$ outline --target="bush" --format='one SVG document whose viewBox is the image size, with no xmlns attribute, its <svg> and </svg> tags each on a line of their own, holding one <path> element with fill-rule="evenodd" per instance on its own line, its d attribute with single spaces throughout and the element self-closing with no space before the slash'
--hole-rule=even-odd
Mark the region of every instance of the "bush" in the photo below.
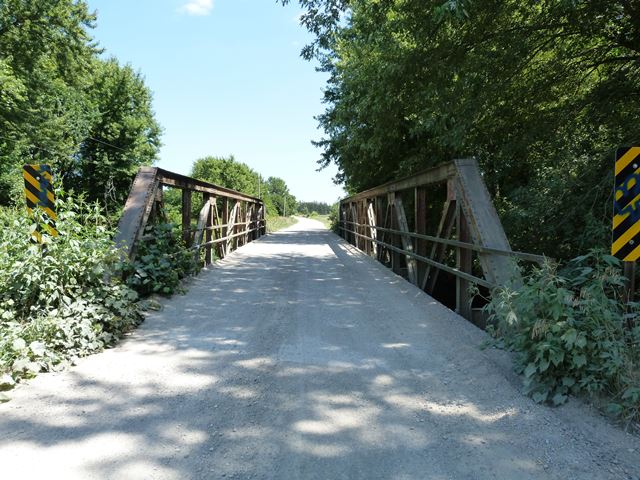
<svg viewBox="0 0 640 480">
<path fill-rule="evenodd" d="M 566 402 L 568 394 L 584 394 L 607 397 L 610 411 L 632 421 L 640 420 L 640 381 L 638 369 L 640 362 L 640 325 L 629 329 L 626 322 L 627 315 L 635 315 L 638 311 L 638 304 L 624 305 L 621 296 L 624 279 L 621 274 L 620 263 L 617 258 L 595 251 L 572 260 L 560 272 L 555 264 L 547 263 L 524 276 L 523 286 L 517 289 L 503 288 L 495 290 L 489 308 L 491 326 L 489 330 L 507 347 L 517 352 L 517 370 L 524 375 L 525 390 L 538 402 L 550 402 L 557 405 Z"/>
<path fill-rule="evenodd" d="M 195 259 L 194 252 L 186 248 L 175 225 L 171 223 L 155 223 L 147 226 L 142 240 L 138 243 L 136 256 L 134 262 L 121 264 L 121 271 L 129 287 L 133 289 L 141 296 L 146 296 L 156 293 L 164 295 L 171 295 L 180 289 L 180 282 L 184 277 L 197 273 L 199 266 Z"/>
<path fill-rule="evenodd" d="M 339 213 L 340 203 L 336 201 L 331 207 L 329 215 L 330 228 L 334 233 L 340 234 L 340 226 L 339 221 L 340 223 Z"/>
<path fill-rule="evenodd" d="M 47 235 L 44 226 L 30 219 L 24 209 L 10 208 L 0 209 L 0 377 L 0 387 L 5 388 L 21 378 L 32 376 L 42 370 L 50 370 L 77 357 L 97 351 L 112 343 L 124 332 L 136 325 L 141 319 L 136 301 L 138 295 L 121 282 L 115 272 L 120 256 L 111 239 L 113 234 L 99 206 L 65 196 L 58 191 L 57 206 L 59 219 L 57 225 L 60 235 L 54 238 Z M 30 233 L 38 228 L 43 234 L 44 246 L 30 242 Z"/>
<path fill-rule="evenodd" d="M 128 286 L 135 290 L 141 296 L 145 297 L 155 293 L 163 295 L 171 295 L 180 290 L 180 281 L 188 275 L 196 274 L 200 267 L 196 262 L 193 251 L 188 249 L 185 245 L 176 226 L 172 223 L 161 222 L 147 225 L 143 238 L 138 244 L 135 261 L 123 263 L 120 268 Z"/>
</svg>

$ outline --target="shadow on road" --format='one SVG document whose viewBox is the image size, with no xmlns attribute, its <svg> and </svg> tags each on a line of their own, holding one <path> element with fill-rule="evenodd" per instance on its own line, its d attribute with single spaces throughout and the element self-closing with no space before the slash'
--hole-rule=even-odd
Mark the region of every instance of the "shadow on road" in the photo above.
<svg viewBox="0 0 640 480">
<path fill-rule="evenodd" d="M 523 397 L 478 347 L 483 334 L 380 265 L 353 251 L 331 232 L 292 228 L 252 243 L 193 280 L 187 295 L 165 302 L 164 310 L 154 314 L 120 347 L 82 361 L 78 367 L 23 390 L 26 396 L 1 413 L 0 458 L 23 464 L 26 471 L 69 469 L 67 478 L 327 478 L 364 479 L 603 478 L 599 467 L 578 451 L 583 440 L 570 441 L 562 426 L 554 426 L 554 414 Z M 604 461 L 613 461 L 617 454 L 603 450 Z"/>
</svg>

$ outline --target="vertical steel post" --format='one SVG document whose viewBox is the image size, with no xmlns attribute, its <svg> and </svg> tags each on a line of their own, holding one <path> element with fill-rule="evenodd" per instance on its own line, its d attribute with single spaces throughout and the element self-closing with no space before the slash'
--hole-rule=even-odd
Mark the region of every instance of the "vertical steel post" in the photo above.
<svg viewBox="0 0 640 480">
<path fill-rule="evenodd" d="M 183 189 L 182 192 L 182 204 L 181 208 L 182 220 L 182 237 L 185 245 L 190 246 L 191 244 L 191 207 L 192 209 L 191 200 L 191 190 Z"/>
<path fill-rule="evenodd" d="M 212 221 L 213 213 L 213 206 L 211 205 L 208 210 L 207 217 L 205 225 L 205 243 L 208 243 L 212 241 L 212 233 L 213 219 Z M 205 266 L 211 265 L 212 260 L 212 244 L 207 244 L 205 248 Z M 212 199 L 211 195 L 207 193 L 203 193 L 203 204 L 206 205 L 207 203 L 211 204 Z"/>
<path fill-rule="evenodd" d="M 458 314 L 471 321 L 471 298 L 469 292 L 469 281 L 460 277 L 456 277 L 456 310 Z M 467 243 L 471 243 L 471 235 L 468 223 L 463 211 L 459 204 L 457 205 L 456 226 L 459 241 Z M 456 247 L 456 265 L 459 270 L 465 273 L 472 274 L 472 251 L 466 248 Z"/>
<path fill-rule="evenodd" d="M 415 232 L 419 234 L 426 235 L 427 233 L 427 189 L 424 187 L 417 187 L 415 190 Z M 423 239 L 416 239 L 416 254 L 424 257 L 428 257 L 428 242 Z M 417 262 L 417 268 L 418 286 L 424 285 L 424 279 L 427 269 L 427 265 L 423 262 Z"/>
</svg>

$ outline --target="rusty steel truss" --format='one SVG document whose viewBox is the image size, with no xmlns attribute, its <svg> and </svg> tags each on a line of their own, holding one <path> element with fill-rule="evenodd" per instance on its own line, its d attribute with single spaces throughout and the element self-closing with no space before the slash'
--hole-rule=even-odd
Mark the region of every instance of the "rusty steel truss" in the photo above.
<svg viewBox="0 0 640 480">
<path fill-rule="evenodd" d="M 266 233 L 265 206 L 262 200 L 227 188 L 154 167 L 141 167 L 135 178 L 119 223 L 115 242 L 132 261 L 135 257 L 137 242 L 143 237 L 146 226 L 150 219 L 162 212 L 164 186 L 182 189 L 181 211 L 182 215 L 182 237 L 186 245 L 194 250 L 195 257 L 200 262 L 202 249 L 204 249 L 204 265 L 212 263 L 212 249 L 219 258 L 224 258 L 228 253 Z M 192 204 L 194 191 L 201 194 L 202 202 L 196 224 L 192 226 Z"/>
<path fill-rule="evenodd" d="M 387 183 L 340 200 L 340 234 L 351 244 L 387 265 L 419 288 L 433 295 L 442 271 L 455 277 L 455 309 L 461 316 L 482 324 L 480 308 L 472 308 L 471 284 L 490 290 L 494 287 L 520 281 L 513 264 L 516 258 L 539 263 L 545 260 L 542 256 L 512 251 L 475 159 L 463 159 L 443 164 L 403 179 Z M 432 214 L 434 207 L 439 210 L 436 217 Z M 412 206 L 411 212 L 405 208 L 406 203 Z"/>
</svg>

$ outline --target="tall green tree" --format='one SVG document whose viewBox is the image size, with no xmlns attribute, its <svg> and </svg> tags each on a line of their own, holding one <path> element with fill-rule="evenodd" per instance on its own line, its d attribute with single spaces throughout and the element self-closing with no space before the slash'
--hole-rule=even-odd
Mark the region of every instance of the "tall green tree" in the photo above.
<svg viewBox="0 0 640 480">
<path fill-rule="evenodd" d="M 44 0 L 35 2 L 26 0 L 3 0 L 0 4 L 0 96 L 3 101 L 0 111 L 0 203 L 10 202 L 11 187 L 19 176 L 19 166 L 23 163 L 56 163 L 75 154 L 89 122 L 85 100 L 85 92 L 90 82 L 91 65 L 98 52 L 88 33 L 96 18 L 89 12 L 85 3 L 66 0 Z"/>
<path fill-rule="evenodd" d="M 313 55 L 330 75 L 324 98 L 327 109 L 318 119 L 327 136 L 316 143 L 322 150 L 321 166 L 335 163 L 339 169 L 337 181 L 344 182 L 349 191 L 357 191 L 457 157 L 477 156 L 512 244 L 519 249 L 543 252 L 556 257 L 570 257 L 591 246 L 607 246 L 610 216 L 613 152 L 617 146 L 640 141 L 639 106 L 635 100 L 640 94 L 640 5 L 624 0 L 596 0 L 591 2 L 518 0 L 386 0 L 374 2 L 363 0 L 304 0 L 299 3 L 308 10 L 303 19 L 317 39 L 303 54 Z"/>
<path fill-rule="evenodd" d="M 89 193 L 91 198 L 102 200 L 108 205 L 123 205 L 126 200 L 131 181 L 139 166 L 151 164 L 156 159 L 160 144 L 161 129 L 154 117 L 151 92 L 144 83 L 143 77 L 129 66 L 120 66 L 114 58 L 106 61 L 99 60 L 95 62 L 89 90 L 89 104 L 92 109 L 92 120 L 79 149 L 78 155 L 72 157 L 62 164 L 65 182 L 69 187 L 73 187 Z"/>
<path fill-rule="evenodd" d="M 284 180 L 278 177 L 268 177 L 265 181 L 261 174 L 243 163 L 235 160 L 234 155 L 226 157 L 209 156 L 196 160 L 192 167 L 190 175 L 195 178 L 210 182 L 224 187 L 233 189 L 249 195 L 262 198 L 266 206 L 269 215 L 282 215 L 286 212 L 289 216 L 297 212 L 297 202 L 295 197 L 290 193 L 289 188 Z"/>
<path fill-rule="evenodd" d="M 25 163 L 46 163 L 53 166 L 57 178 L 61 178 L 65 186 L 86 193 L 89 198 L 100 200 L 113 209 L 122 205 L 137 166 L 152 163 L 158 154 L 160 129 L 154 117 L 151 105 L 151 94 L 140 75 L 127 66 L 122 67 L 114 60 L 104 60 L 99 57 L 101 51 L 91 37 L 90 30 L 95 24 L 96 16 L 88 10 L 86 2 L 78 0 L 2 0 L 0 4 L 0 127 L 0 204 L 6 204 L 19 198 L 16 194 L 20 184 L 20 166 Z"/>
<path fill-rule="evenodd" d="M 196 160 L 192 166 L 190 176 L 253 196 L 258 196 L 261 179 L 260 174 L 244 163 L 236 161 L 234 155 L 226 157 L 221 157 L 209 156 Z"/>
<path fill-rule="evenodd" d="M 272 176 L 266 180 L 265 197 L 275 209 L 275 212 L 268 210 L 271 213 L 277 213 L 277 215 L 291 215 L 298 212 L 298 206 L 296 198 L 291 194 L 285 181 L 281 178 Z"/>
</svg>

